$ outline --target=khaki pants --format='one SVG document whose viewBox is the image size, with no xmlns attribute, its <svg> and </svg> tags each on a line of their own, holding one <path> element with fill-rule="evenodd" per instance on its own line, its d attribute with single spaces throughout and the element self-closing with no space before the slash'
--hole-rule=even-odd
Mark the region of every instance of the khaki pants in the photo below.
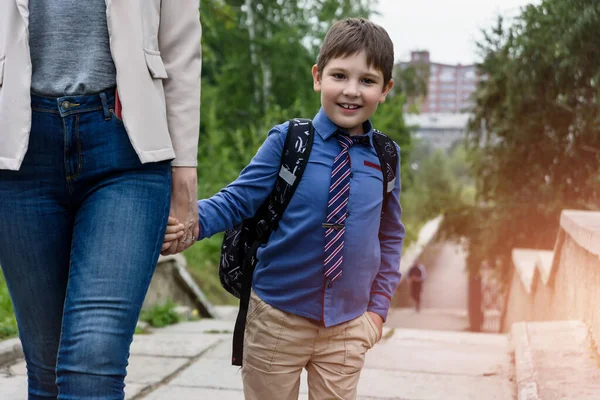
<svg viewBox="0 0 600 400">
<path fill-rule="evenodd" d="M 332 327 L 326 328 L 300 316 L 284 312 L 268 305 L 252 291 L 248 311 L 244 343 L 244 355 L 242 372 L 245 400 L 298 400 L 300 377 L 303 367 L 308 371 L 309 400 L 354 400 L 357 395 L 357 387 L 366 352 L 380 339 L 377 327 L 366 313 L 355 319 Z"/>
</svg>

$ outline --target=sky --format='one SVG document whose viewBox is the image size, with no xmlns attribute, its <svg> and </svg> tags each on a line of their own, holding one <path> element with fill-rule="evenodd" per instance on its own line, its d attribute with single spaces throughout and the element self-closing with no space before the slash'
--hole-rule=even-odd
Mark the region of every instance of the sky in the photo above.
<svg viewBox="0 0 600 400">
<path fill-rule="evenodd" d="M 379 0 L 378 12 L 382 15 L 372 16 L 372 20 L 386 29 L 395 45 L 395 57 L 397 61 L 409 61 L 411 50 L 429 50 L 431 62 L 451 64 L 471 64 L 480 60 L 475 43 L 482 38 L 481 29 L 488 29 L 494 25 L 499 15 L 505 16 L 508 21 L 519 13 L 519 9 L 528 4 L 539 4 L 541 0 Z"/>
</svg>

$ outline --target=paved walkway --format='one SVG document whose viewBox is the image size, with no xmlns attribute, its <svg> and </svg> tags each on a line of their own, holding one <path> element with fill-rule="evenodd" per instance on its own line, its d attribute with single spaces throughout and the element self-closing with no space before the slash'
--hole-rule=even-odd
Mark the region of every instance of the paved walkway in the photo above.
<svg viewBox="0 0 600 400">
<path fill-rule="evenodd" d="M 385 328 L 383 339 L 369 352 L 359 385 L 359 400 L 429 400 L 450 399 L 454 400 L 513 399 L 514 384 L 510 381 L 513 374 L 510 359 L 510 346 L 505 335 L 479 335 L 467 333 Z M 182 323 L 156 331 L 148 335 L 136 335 L 132 347 L 126 390 L 127 399 L 162 400 L 197 400 L 202 399 L 243 400 L 240 370 L 230 365 L 232 317 L 234 309 L 220 308 L 224 319 Z M 0 399 L 26 400 L 26 379 L 24 361 L 19 362 L 0 371 Z M 308 400 L 306 378 L 303 374 L 300 399 Z"/>
<path fill-rule="evenodd" d="M 408 279 L 403 279 L 394 299 L 395 308 L 390 311 L 386 325 L 395 328 L 426 329 L 461 331 L 467 330 L 469 325 L 467 311 L 468 292 L 467 294 L 468 279 L 465 268 L 465 253 L 459 245 L 449 242 L 445 242 L 429 246 L 421 258 L 427 270 L 427 278 L 423 286 L 421 312 L 417 313 L 409 296 L 409 283 Z"/>
<path fill-rule="evenodd" d="M 368 354 L 359 385 L 359 400 L 479 400 L 514 399 L 513 371 L 510 347 L 507 336 L 448 331 L 460 331 L 466 328 L 466 277 L 464 273 L 464 256 L 456 246 L 442 243 L 425 256 L 430 258 L 427 283 L 424 287 L 422 312 L 418 314 L 411 308 L 391 310 L 382 339 Z M 231 337 L 236 309 L 229 307 L 218 308 L 220 319 L 183 323 L 157 330 L 148 335 L 136 335 L 132 347 L 126 390 L 127 400 L 198 400 L 202 399 L 243 400 L 241 377 L 238 368 L 230 365 Z M 19 362 L 0 371 L 0 399 L 26 400 L 26 382 L 24 361 Z M 300 400 L 308 399 L 305 373 L 303 373 Z"/>
<path fill-rule="evenodd" d="M 458 400 L 481 399 L 512 399 L 513 386 L 511 382 L 510 351 L 506 337 L 498 335 L 480 335 L 417 330 L 395 330 L 386 328 L 385 337 L 368 355 L 359 386 L 360 399 L 380 400 L 387 399 L 423 400 L 454 399 Z M 166 400 L 197 400 L 201 399 L 242 400 L 243 396 L 239 369 L 229 364 L 231 339 L 231 333 L 218 333 L 232 328 L 233 320 L 203 320 L 180 324 L 159 330 L 149 335 L 136 335 L 133 345 L 126 390 L 127 399 Z M 20 361 L 0 373 L 0 399 L 26 400 L 26 382 L 24 361 Z M 303 375 L 300 400 L 308 400 L 306 380 Z"/>
</svg>

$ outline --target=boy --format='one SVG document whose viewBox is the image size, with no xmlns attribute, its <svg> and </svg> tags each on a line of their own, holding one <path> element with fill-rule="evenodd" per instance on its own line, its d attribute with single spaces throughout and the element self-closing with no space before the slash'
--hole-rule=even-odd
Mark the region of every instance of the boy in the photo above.
<svg viewBox="0 0 600 400">
<path fill-rule="evenodd" d="M 386 204 L 386 210 L 382 210 L 382 172 L 373 144 L 373 130 L 370 119 L 392 88 L 393 44 L 384 29 L 364 19 L 347 19 L 334 24 L 328 32 L 312 72 L 315 91 L 321 93 L 321 109 L 313 120 L 314 142 L 306 168 L 295 193 L 266 245 L 259 247 L 246 323 L 242 373 L 245 397 L 252 400 L 282 400 L 298 398 L 301 370 L 307 368 L 310 399 L 354 399 L 365 354 L 380 339 L 392 296 L 400 280 L 399 267 L 404 228 L 401 222 L 399 169 L 395 171 L 395 185 Z M 236 180 L 212 198 L 198 201 L 201 239 L 230 228 L 254 214 L 270 194 L 278 175 L 288 124 L 284 123 L 273 128 L 253 159 Z"/>
</svg>

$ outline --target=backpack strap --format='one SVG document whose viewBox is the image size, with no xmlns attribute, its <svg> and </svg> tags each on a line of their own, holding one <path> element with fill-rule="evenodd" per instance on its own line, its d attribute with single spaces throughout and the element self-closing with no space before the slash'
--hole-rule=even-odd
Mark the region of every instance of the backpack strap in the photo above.
<svg viewBox="0 0 600 400">
<path fill-rule="evenodd" d="M 243 263 L 243 274 L 239 309 L 233 333 L 232 365 L 242 366 L 243 354 L 243 346 L 245 326 L 252 284 L 252 277 L 256 263 L 256 252 L 261 245 L 267 243 L 271 233 L 277 229 L 279 222 L 297 187 L 308 162 L 314 138 L 314 129 L 310 119 L 293 119 L 289 121 L 286 139 L 282 152 L 280 170 L 274 187 L 269 197 L 261 207 L 254 218 L 256 219 L 256 239 L 248 251 Z"/>
<path fill-rule="evenodd" d="M 267 234 L 269 234 L 277 229 L 279 222 L 293 195 L 299 183 L 308 162 L 314 138 L 314 132 L 312 121 L 308 119 L 293 119 L 289 121 L 288 130 L 284 147 L 282 153 L 280 170 L 273 190 L 269 198 L 264 217 L 267 225 L 256 229 L 268 228 Z M 263 232 L 257 232 L 261 238 L 265 237 Z"/>
<path fill-rule="evenodd" d="M 378 157 L 383 175 L 384 180 L 383 189 L 382 217 L 388 201 L 389 195 L 393 190 L 395 186 L 396 173 L 398 166 L 398 154 L 395 142 L 386 135 L 375 129 L 373 133 L 373 139 L 374 147 Z"/>
</svg>

